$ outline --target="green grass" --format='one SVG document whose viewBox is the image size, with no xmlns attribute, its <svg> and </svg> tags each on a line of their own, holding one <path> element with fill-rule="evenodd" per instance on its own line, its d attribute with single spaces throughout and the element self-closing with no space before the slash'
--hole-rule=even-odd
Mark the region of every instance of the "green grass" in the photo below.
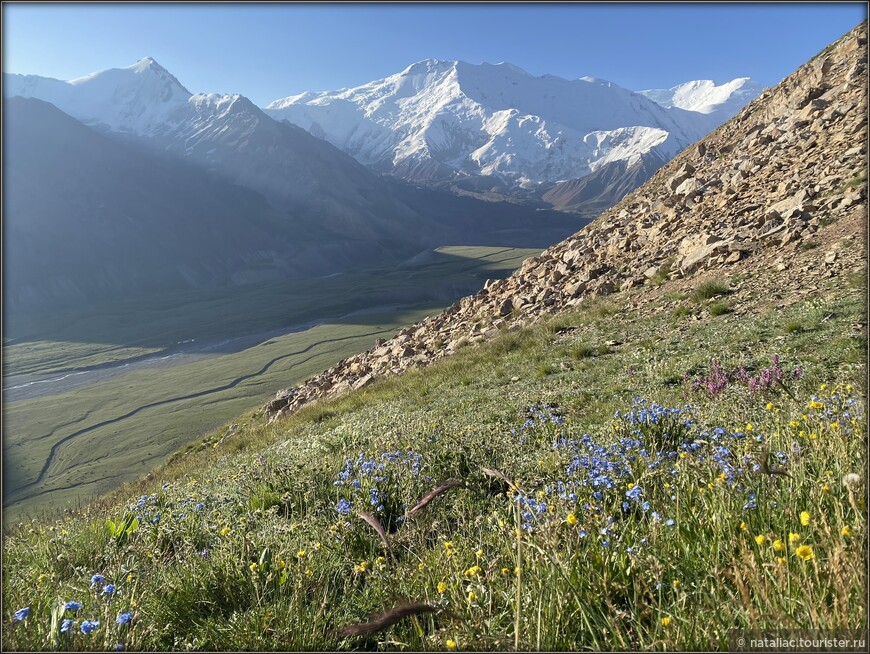
<svg viewBox="0 0 870 654">
<path fill-rule="evenodd" d="M 694 300 L 701 302 L 730 292 L 728 285 L 715 280 L 702 283 L 694 292 L 692 296 Z"/>
<path fill-rule="evenodd" d="M 715 317 L 727 314 L 732 312 L 733 310 L 729 304 L 722 302 L 712 304 L 709 308 L 710 314 Z"/>
<path fill-rule="evenodd" d="M 729 629 L 866 628 L 865 391 L 866 335 L 850 328 L 865 312 L 861 291 L 823 293 L 784 309 L 672 327 L 670 315 L 644 313 L 594 301 L 558 318 L 558 328 L 544 324 L 463 349 L 450 359 L 331 401 L 314 404 L 272 426 L 251 412 L 218 430 L 149 475 L 85 510 L 62 519 L 13 524 L 4 544 L 3 649 L 109 649 L 121 642 L 129 649 L 290 650 L 405 649 L 415 651 L 457 649 L 724 649 Z M 380 632 L 344 638 L 339 631 L 403 600 L 427 603 L 440 611 L 402 619 Z M 100 619 L 100 627 L 89 636 L 50 627 L 57 600 L 84 604 L 72 619 Z M 755 376 L 770 365 L 778 354 L 786 385 L 755 392 L 735 373 L 741 366 Z M 726 388 L 713 396 L 691 382 L 709 374 L 713 358 L 733 374 Z M 610 484 L 590 485 L 584 461 L 592 453 L 611 462 Z M 387 530 L 388 550 L 365 519 L 336 511 L 341 498 L 374 516 Z M 606 355 L 573 359 L 573 346 L 609 340 L 626 344 Z M 771 456 L 789 475 L 765 475 L 751 470 L 764 451 L 757 437 L 770 443 Z M 412 519 L 398 520 L 431 489 L 451 478 L 463 483 L 440 493 Z M 120 537 L 106 531 L 106 519 L 118 523 L 128 511 L 143 517 L 137 529 Z M 111 604 L 89 585 L 96 572 L 118 586 Z M 791 319 L 818 325 L 781 340 L 782 324 Z M 637 397 L 674 410 L 641 415 Z M 136 619 L 124 628 L 114 618 L 129 609 Z M 29 605 L 27 620 L 12 624 L 12 612 Z M 860 475 L 856 486 L 841 481 L 851 471 Z"/>
<path fill-rule="evenodd" d="M 307 322 L 320 317 L 325 323 L 304 331 L 273 338 L 244 350 L 165 369 L 142 369 L 53 396 L 4 403 L 4 513 L 14 518 L 22 513 L 61 508 L 105 492 L 152 469 L 174 451 L 257 404 L 265 403 L 278 389 L 292 385 L 327 368 L 350 355 L 373 346 L 376 338 L 388 338 L 402 327 L 437 312 L 464 289 L 479 288 L 487 277 L 502 277 L 538 250 L 477 247 L 444 247 L 406 264 L 399 271 L 367 270 L 351 275 L 255 286 L 197 295 L 186 293 L 157 302 L 115 307 L 102 313 L 47 319 L 28 328 L 33 337 L 38 326 L 55 325 L 50 333 L 40 332 L 36 343 L 27 341 L 4 348 L 6 373 L 62 372 L 72 366 L 91 365 L 164 348 L 189 337 L 207 341 Z M 21 487 L 36 480 L 54 446 L 75 433 L 94 428 L 60 445 L 44 483 L 22 491 Z M 409 305 L 401 311 L 349 314 L 354 310 L 397 302 Z M 25 332 L 24 317 L 16 316 L 19 339 Z M 133 413 L 117 423 L 99 425 Z M 90 334 L 88 342 L 73 342 Z M 136 349 L 122 345 L 136 341 Z M 206 395 L 181 399 L 201 392 Z"/>
</svg>

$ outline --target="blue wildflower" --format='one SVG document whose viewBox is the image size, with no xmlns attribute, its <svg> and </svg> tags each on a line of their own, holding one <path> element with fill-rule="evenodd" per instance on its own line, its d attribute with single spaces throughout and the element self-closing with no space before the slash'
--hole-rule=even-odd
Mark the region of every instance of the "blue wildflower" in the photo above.
<svg viewBox="0 0 870 654">
<path fill-rule="evenodd" d="M 61 624 L 60 629 L 60 633 L 68 633 L 71 627 L 75 622 L 71 619 L 64 619 Z"/>
<path fill-rule="evenodd" d="M 82 604 L 78 602 L 74 601 L 67 601 L 64 606 L 65 610 L 67 610 L 75 612 L 82 608 Z"/>
<path fill-rule="evenodd" d="M 88 635 L 98 627 L 100 623 L 98 620 L 94 621 L 90 620 L 84 620 L 80 626 L 80 630 L 82 634 Z"/>
<path fill-rule="evenodd" d="M 103 585 L 105 582 L 105 577 L 98 574 L 94 574 L 91 578 L 91 582 L 90 587 L 93 588 L 98 585 Z"/>
<path fill-rule="evenodd" d="M 29 606 L 24 608 L 20 609 L 13 614 L 13 619 L 17 621 L 23 620 L 29 615 L 30 611 Z"/>
<path fill-rule="evenodd" d="M 342 498 L 337 502 L 336 510 L 342 515 L 349 515 L 352 507 L 352 503 L 346 499 Z"/>
<path fill-rule="evenodd" d="M 118 643 L 114 645 L 114 651 L 124 651 L 125 648 L 123 644 L 122 643 Z"/>
<path fill-rule="evenodd" d="M 133 616 L 131 612 L 124 612 L 119 614 L 116 621 L 119 625 L 125 625 L 130 624 Z"/>
<path fill-rule="evenodd" d="M 116 589 L 115 585 L 110 583 L 106 585 L 101 594 L 105 594 L 110 596 L 113 595 Z"/>
<path fill-rule="evenodd" d="M 675 521 L 673 519 L 669 519 L 665 521 L 665 525 L 668 526 L 673 526 L 675 525 Z"/>
</svg>

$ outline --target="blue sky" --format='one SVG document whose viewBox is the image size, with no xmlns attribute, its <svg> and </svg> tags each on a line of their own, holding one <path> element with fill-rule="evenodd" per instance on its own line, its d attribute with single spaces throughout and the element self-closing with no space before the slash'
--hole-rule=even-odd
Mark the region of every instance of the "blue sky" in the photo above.
<svg viewBox="0 0 870 654">
<path fill-rule="evenodd" d="M 459 59 L 474 63 L 508 61 L 535 75 L 552 74 L 571 79 L 587 75 L 606 79 L 633 90 L 669 87 L 691 79 L 712 79 L 718 83 L 747 75 L 765 85 L 773 85 L 866 17 L 866 3 L 674 4 L 588 3 L 566 4 L 259 4 L 37 4 L 3 3 L 3 71 L 69 79 L 107 68 L 128 66 L 145 56 L 152 56 L 193 92 L 243 93 L 259 105 L 307 90 L 330 90 L 353 86 L 390 75 L 423 58 Z"/>
</svg>

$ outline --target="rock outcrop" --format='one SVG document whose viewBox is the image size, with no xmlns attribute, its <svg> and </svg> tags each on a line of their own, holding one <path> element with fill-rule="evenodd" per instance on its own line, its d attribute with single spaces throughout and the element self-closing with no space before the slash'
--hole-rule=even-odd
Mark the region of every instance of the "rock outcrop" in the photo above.
<svg viewBox="0 0 870 654">
<path fill-rule="evenodd" d="M 733 118 L 700 142 L 686 149 L 641 187 L 575 235 L 529 259 L 508 279 L 487 282 L 484 288 L 438 314 L 406 328 L 369 351 L 354 355 L 294 388 L 280 391 L 264 412 L 273 421 L 318 398 L 333 397 L 381 378 L 447 357 L 464 345 L 477 343 L 579 304 L 585 298 L 654 287 L 652 280 L 687 279 L 717 271 L 726 276 L 746 271 L 751 279 L 776 278 L 775 284 L 799 286 L 815 275 L 832 276 L 861 268 L 864 247 L 817 248 L 825 233 L 843 219 L 837 238 L 866 239 L 866 226 L 867 54 L 867 26 L 864 22 L 775 87 L 767 90 Z"/>
</svg>

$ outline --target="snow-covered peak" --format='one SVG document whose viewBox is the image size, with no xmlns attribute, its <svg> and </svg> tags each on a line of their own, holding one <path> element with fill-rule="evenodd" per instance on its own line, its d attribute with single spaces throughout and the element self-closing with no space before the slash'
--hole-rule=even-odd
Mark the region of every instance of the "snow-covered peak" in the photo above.
<svg viewBox="0 0 870 654">
<path fill-rule="evenodd" d="M 654 89 L 638 92 L 667 108 L 678 108 L 703 114 L 718 112 L 729 117 L 738 111 L 762 91 L 763 87 L 747 77 L 742 77 L 720 85 L 711 80 L 697 80 L 684 83 L 668 89 Z"/>
<path fill-rule="evenodd" d="M 126 68 L 116 68 L 95 72 L 66 82 L 29 76 L 10 75 L 6 77 L 7 84 L 4 90 L 7 96 L 20 95 L 45 100 L 85 123 L 113 131 L 141 134 L 151 134 L 163 129 L 172 114 L 187 103 L 192 94 L 171 74 L 152 58 L 147 57 Z"/>
</svg>

